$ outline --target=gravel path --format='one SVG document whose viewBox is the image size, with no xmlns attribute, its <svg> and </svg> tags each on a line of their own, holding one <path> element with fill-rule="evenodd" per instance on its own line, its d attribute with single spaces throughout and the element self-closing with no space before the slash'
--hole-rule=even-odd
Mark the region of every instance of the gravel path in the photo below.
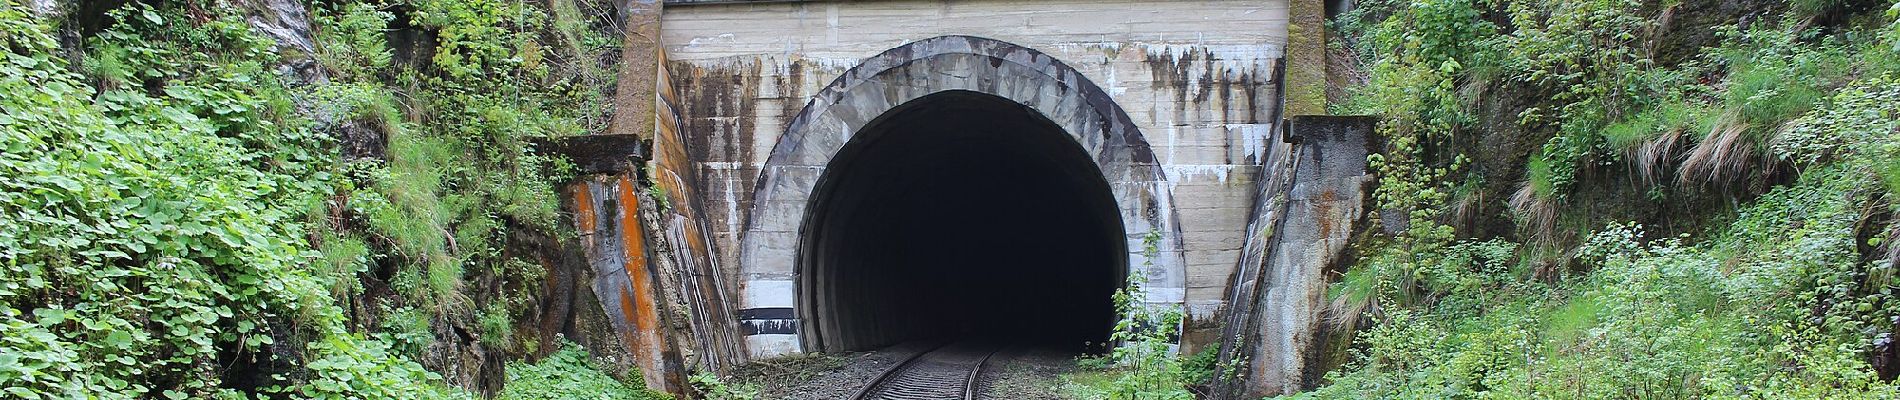
<svg viewBox="0 0 1900 400">
<path fill-rule="evenodd" d="M 851 353 L 798 355 L 757 361 L 738 367 L 731 380 L 734 384 L 753 385 L 760 390 L 760 399 L 787 400 L 833 400 L 846 398 L 886 369 L 916 353 L 930 349 L 935 343 L 910 343 L 874 351 Z M 991 358 L 978 378 L 979 398 L 1004 400 L 1066 400 L 1061 388 L 1063 374 L 1076 371 L 1074 352 L 1057 350 L 1018 347 L 1004 350 Z"/>
<path fill-rule="evenodd" d="M 1062 375 L 1075 371 L 1074 353 L 1070 352 L 1042 349 L 1024 349 L 1018 348 L 997 354 L 985 368 L 978 380 L 980 397 L 986 399 L 1035 400 L 1055 400 L 1066 399 L 1061 390 Z"/>
<path fill-rule="evenodd" d="M 831 400 L 847 398 L 862 385 L 868 383 L 887 368 L 924 349 L 925 344 L 905 344 L 875 351 L 838 354 L 801 355 L 756 361 L 739 367 L 732 378 L 736 383 L 756 385 L 760 390 L 760 399 L 809 400 Z"/>
</svg>

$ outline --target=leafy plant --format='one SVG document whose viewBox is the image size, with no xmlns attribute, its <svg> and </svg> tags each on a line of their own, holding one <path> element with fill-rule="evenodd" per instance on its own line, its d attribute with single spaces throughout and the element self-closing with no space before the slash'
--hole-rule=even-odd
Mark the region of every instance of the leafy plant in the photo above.
<svg viewBox="0 0 1900 400">
<path fill-rule="evenodd" d="M 1380 208 L 1411 213 L 1397 233 L 1359 242 L 1361 257 L 1332 288 L 1336 313 L 1373 322 L 1356 333 L 1348 365 L 1328 373 L 1325 386 L 1294 398 L 1888 398 L 1897 390 L 1868 363 L 1889 347 L 1900 308 L 1895 277 L 1895 179 L 1900 151 L 1892 57 L 1896 11 L 1870 21 L 1813 32 L 1798 15 L 1774 24 L 1719 28 L 1722 45 L 1706 49 L 1700 59 L 1656 66 L 1645 30 L 1659 22 L 1652 4 L 1623 1 L 1552 2 L 1531 0 L 1470 3 L 1479 13 L 1454 13 L 1484 23 L 1510 17 L 1498 36 L 1472 35 L 1469 60 L 1496 64 L 1499 75 L 1460 60 L 1459 90 L 1432 71 L 1445 63 L 1407 52 L 1430 46 L 1382 47 L 1373 52 L 1373 80 L 1348 104 L 1387 116 L 1392 146 L 1371 160 L 1380 174 Z M 1441 220 L 1444 188 L 1464 177 L 1437 171 L 1456 164 L 1459 142 L 1434 138 L 1471 129 L 1441 116 L 1471 111 L 1472 98 L 1500 84 L 1527 85 L 1553 95 L 1531 101 L 1515 118 L 1525 131 L 1549 137 L 1525 162 L 1526 183 L 1511 203 L 1529 246 L 1507 238 L 1458 238 Z M 1710 208 L 1677 218 L 1709 218 L 1689 234 L 1653 238 L 1642 224 L 1592 221 L 1593 205 L 1575 204 L 1572 196 L 1587 185 L 1650 185 L 1651 197 L 1614 203 L 1670 202 L 1669 174 L 1689 189 L 1706 182 L 1726 185 L 1764 176 L 1776 161 L 1794 165 L 1799 176 L 1781 185 L 1761 185 L 1758 197 L 1731 198 L 1735 209 Z M 1445 4 L 1416 2 L 1357 12 L 1354 17 L 1385 16 L 1379 25 L 1355 20 L 1368 38 L 1417 38 Z M 1559 219 L 1588 232 L 1574 242 L 1546 241 Z M 1561 257 L 1573 265 L 1550 271 L 1544 257 Z M 1417 92 L 1452 97 L 1454 101 L 1417 101 Z M 1614 175 L 1610 166 L 1628 166 L 1633 175 Z M 1504 83 L 1475 80 L 1502 76 Z"/>
<path fill-rule="evenodd" d="M 1192 399 L 1193 395 L 1185 387 L 1192 382 L 1183 380 L 1181 361 L 1175 351 L 1176 342 L 1184 315 L 1177 307 L 1152 305 L 1146 302 L 1146 268 L 1131 271 L 1124 287 L 1116 291 L 1112 299 L 1120 316 L 1109 338 L 1116 345 L 1099 361 L 1083 361 L 1087 364 L 1110 366 L 1103 380 L 1080 380 L 1069 378 L 1068 390 L 1078 397 L 1112 399 Z M 1144 236 L 1144 253 L 1150 261 L 1158 254 L 1159 232 L 1151 232 Z M 1142 266 L 1152 268 L 1152 260 Z"/>
<path fill-rule="evenodd" d="M 689 384 L 707 400 L 752 400 L 758 398 L 759 392 L 757 388 L 744 385 L 729 385 L 718 376 L 708 372 L 701 372 L 689 376 Z"/>
<path fill-rule="evenodd" d="M 38 19 L 16 0 L 0 0 L 0 88 L 11 94 L 0 98 L 0 251 L 0 380 L 6 397 L 113 398 L 466 398 L 441 377 L 412 360 L 452 326 L 477 326 L 498 351 L 534 347 L 511 332 L 542 276 L 540 266 L 503 251 L 507 233 L 552 228 L 556 217 L 553 183 L 565 173 L 559 162 L 526 149 L 524 136 L 578 134 L 603 120 L 600 79 L 549 67 L 537 44 L 548 17 L 528 3 L 472 0 L 325 3 L 315 9 L 316 55 L 327 79 L 308 81 L 284 75 L 285 54 L 250 25 L 238 7 L 216 3 L 131 1 L 105 14 L 99 27 L 61 48 L 52 21 Z M 414 17 L 449 38 L 439 66 L 396 64 L 386 32 L 399 10 L 416 10 Z M 388 151 L 342 157 L 337 137 L 366 130 L 388 139 Z M 381 285 L 397 288 L 397 298 L 364 302 L 376 306 L 344 312 L 344 299 L 386 292 Z M 572 48 L 571 59 L 593 60 L 613 43 L 597 41 Z M 469 291 L 471 277 L 495 290 Z"/>
<path fill-rule="evenodd" d="M 331 194 L 332 143 L 289 113 L 290 93 L 268 67 L 274 53 L 235 13 L 217 13 L 191 18 L 180 10 L 132 3 L 108 13 L 111 24 L 86 42 L 99 55 L 80 69 L 103 83 L 97 91 L 59 57 L 51 28 L 13 1 L 0 2 L 6 62 L 0 64 L 0 86 L 9 94 L 0 126 L 0 214 L 9 218 L 0 231 L 0 379 L 14 397 L 243 397 L 224 381 L 236 363 L 286 363 L 303 373 L 254 377 L 259 393 L 318 398 L 446 398 L 460 395 L 437 385 L 441 379 L 404 358 L 388 356 L 382 343 L 345 332 L 332 288 L 345 287 L 324 280 L 358 268 L 362 250 L 341 239 L 329 253 L 312 251 L 303 213 Z M 314 276 L 309 266 L 317 260 L 331 264 L 326 273 Z"/>
<path fill-rule="evenodd" d="M 641 386 L 624 383 L 601 371 L 586 351 L 573 343 L 563 341 L 559 349 L 536 363 L 511 362 L 507 370 L 509 384 L 495 398 L 499 400 L 547 400 L 580 398 L 607 400 L 663 400 L 673 398 L 668 395 L 647 390 Z"/>
</svg>

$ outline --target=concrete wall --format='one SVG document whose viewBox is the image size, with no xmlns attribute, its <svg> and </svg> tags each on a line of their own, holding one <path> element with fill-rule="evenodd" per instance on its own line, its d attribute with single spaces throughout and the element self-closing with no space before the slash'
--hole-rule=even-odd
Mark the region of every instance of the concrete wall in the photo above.
<svg viewBox="0 0 1900 400">
<path fill-rule="evenodd" d="M 746 285 L 740 243 L 752 214 L 761 169 L 793 119 L 817 93 L 866 58 L 908 43 L 944 35 L 973 35 L 1012 43 L 1053 56 L 1102 88 L 1129 117 L 1149 143 L 1164 175 L 1165 198 L 1171 198 L 1179 235 L 1163 246 L 1180 249 L 1185 281 L 1179 288 L 1158 290 L 1159 298 L 1185 304 L 1194 322 L 1188 338 L 1190 348 L 1208 339 L 1238 255 L 1262 160 L 1278 140 L 1269 137 L 1278 84 L 1272 77 L 1286 41 L 1288 0 L 1261 1 L 911 1 L 805 2 L 752 4 L 668 5 L 662 18 L 661 36 L 690 154 L 718 262 L 731 282 L 741 282 L 727 298 L 746 299 L 793 288 L 781 284 Z"/>
<path fill-rule="evenodd" d="M 1293 393 L 1316 384 L 1324 372 L 1322 360 L 1328 331 L 1322 321 L 1327 311 L 1325 296 L 1330 274 L 1342 273 L 1343 251 L 1358 228 L 1363 229 L 1372 179 L 1368 172 L 1367 156 L 1382 145 L 1370 136 L 1376 121 L 1372 117 L 1294 116 L 1289 122 L 1286 151 L 1276 152 L 1267 163 L 1268 177 L 1261 190 L 1236 275 L 1223 318 L 1217 377 L 1232 372 L 1245 379 L 1227 379 L 1216 385 L 1215 398 L 1254 398 Z"/>
</svg>

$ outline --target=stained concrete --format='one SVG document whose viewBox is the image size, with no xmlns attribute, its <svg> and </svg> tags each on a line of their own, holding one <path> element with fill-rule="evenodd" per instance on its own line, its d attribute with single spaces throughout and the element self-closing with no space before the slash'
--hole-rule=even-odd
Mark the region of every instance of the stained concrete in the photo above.
<svg viewBox="0 0 1900 400">
<path fill-rule="evenodd" d="M 802 200 L 763 200 L 759 188 L 802 187 L 822 173 L 822 152 L 793 151 L 794 158 L 768 167 L 767 160 L 781 144 L 835 148 L 881 108 L 894 107 L 885 87 L 922 95 L 929 87 L 1001 90 L 1052 111 L 1052 119 L 1073 118 L 1075 132 L 1100 131 L 1107 118 L 1080 118 L 1060 102 L 1078 96 L 1062 90 L 1063 83 L 1044 85 L 1031 81 L 1051 68 L 1067 70 L 1068 81 L 1087 81 L 1127 119 L 1123 130 L 1140 132 L 1151 162 L 1113 154 L 1103 161 L 1140 168 L 1103 169 L 1121 180 L 1113 186 L 1131 220 L 1128 241 L 1139 250 L 1140 234 L 1161 230 L 1165 252 L 1156 266 L 1155 302 L 1184 306 L 1194 320 L 1211 321 L 1217 314 L 1235 260 L 1260 163 L 1271 145 L 1269 116 L 1278 102 L 1272 74 L 1285 42 L 1286 2 L 1212 1 L 1155 6 L 1133 1 L 968 2 L 882 1 L 878 2 L 687 5 L 668 7 L 661 29 L 686 134 L 719 263 L 742 298 L 760 301 L 740 308 L 792 308 L 795 245 L 796 224 L 802 216 Z M 890 57 L 905 62 L 920 60 L 928 65 L 892 69 L 892 65 L 870 63 L 881 53 L 947 34 L 973 34 L 1035 52 L 1042 59 L 991 65 L 988 56 Z M 754 356 L 800 351 L 796 337 L 755 338 Z M 830 108 L 841 100 L 850 111 L 831 112 L 794 127 L 792 121 L 808 108 Z M 839 85 L 857 88 L 825 97 L 819 93 Z M 787 141 L 794 132 L 828 132 Z M 1211 337 L 1207 322 L 1192 337 Z M 794 228 L 748 229 L 752 225 Z"/>
<path fill-rule="evenodd" d="M 768 157 L 752 195 L 754 201 L 738 249 L 738 266 L 746 301 L 743 310 L 787 309 L 794 318 L 809 316 L 797 311 L 795 275 L 799 273 L 797 238 L 806 219 L 815 186 L 830 167 L 835 155 L 876 119 L 903 104 L 937 93 L 963 91 L 984 94 L 1019 104 L 1047 118 L 1088 155 L 1102 179 L 1107 181 L 1121 216 L 1121 237 L 1132 244 L 1125 248 L 1141 250 L 1140 239 L 1152 232 L 1161 235 L 1161 250 L 1150 259 L 1145 254 L 1129 254 L 1130 270 L 1147 275 L 1152 289 L 1149 302 L 1179 304 L 1184 290 L 1181 233 L 1165 176 L 1147 139 L 1105 92 L 1062 63 L 1033 50 L 989 39 L 950 35 L 921 41 L 873 56 L 823 90 L 795 118 Z M 804 351 L 796 333 L 756 330 L 747 338 L 756 357 Z"/>
<path fill-rule="evenodd" d="M 1272 178 L 1263 187 L 1235 279 L 1220 346 L 1220 373 L 1235 373 L 1246 379 L 1223 381 L 1218 389 L 1223 398 L 1253 398 L 1294 393 L 1318 382 L 1319 371 L 1313 367 L 1322 353 L 1322 327 L 1328 271 L 1341 264 L 1343 251 L 1356 229 L 1364 229 L 1368 194 L 1372 179 L 1367 170 L 1367 158 L 1378 146 L 1369 136 L 1375 122 L 1371 117 L 1296 116 L 1290 119 L 1286 151 L 1270 166 Z M 1240 366 L 1240 371 L 1230 371 L 1228 365 Z"/>
<path fill-rule="evenodd" d="M 878 225 L 827 225 L 825 216 L 862 211 L 872 220 L 909 217 L 916 209 L 878 207 L 882 190 L 903 191 L 953 178 L 944 171 L 851 163 L 849 153 L 904 105 L 951 92 L 991 97 L 1047 121 L 1053 136 L 1076 148 L 1084 174 L 1106 187 L 1099 231 L 1117 241 L 1109 275 L 1141 274 L 1148 279 L 1149 305 L 1182 307 L 1189 314 L 1182 345 L 1188 349 L 1220 345 L 1224 356 L 1246 366 L 1232 393 L 1284 393 L 1310 384 L 1326 275 L 1363 211 L 1366 149 L 1362 127 L 1281 129 L 1289 93 L 1314 93 L 1318 88 L 1290 87 L 1284 76 L 1308 77 L 1323 66 L 1286 63 L 1288 46 L 1313 49 L 1318 2 L 1215 0 L 1166 4 L 1126 0 L 986 1 L 894 0 L 845 2 L 668 1 L 657 32 L 661 63 L 654 112 L 649 177 L 669 204 L 649 227 L 657 286 L 653 308 L 679 315 L 662 322 L 677 353 L 657 360 L 712 367 L 785 354 L 862 348 L 942 326 L 896 321 L 907 316 L 882 297 L 832 293 L 850 282 L 898 283 L 874 272 L 825 265 L 892 259 L 858 247 L 884 238 L 853 231 Z M 832 180 L 869 182 L 854 201 L 825 202 Z M 959 285 L 1021 284 L 1027 275 L 990 271 Z M 881 159 L 927 161 L 934 150 L 887 146 Z M 639 135 L 636 118 L 617 119 L 615 133 Z M 1005 208 L 992 208 L 967 219 L 1012 218 Z M 974 110 L 966 118 L 984 120 L 1008 113 Z M 987 140 L 999 152 L 1022 150 L 1004 140 Z M 1143 237 L 1156 234 L 1156 252 L 1144 255 Z M 621 93 L 622 103 L 638 102 L 642 94 Z M 1302 26 L 1291 29 L 1288 16 L 1298 13 Z M 863 315 L 882 316 L 855 322 L 839 321 Z M 822 239 L 829 228 L 847 235 Z M 970 253 L 1010 254 L 971 247 Z M 630 32 L 629 43 L 648 37 Z"/>
</svg>

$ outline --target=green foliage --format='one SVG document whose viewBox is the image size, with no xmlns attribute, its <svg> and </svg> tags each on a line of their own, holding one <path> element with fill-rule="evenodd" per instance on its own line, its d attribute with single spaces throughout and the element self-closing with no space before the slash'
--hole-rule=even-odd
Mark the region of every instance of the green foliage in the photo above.
<svg viewBox="0 0 1900 400">
<path fill-rule="evenodd" d="M 527 231 L 546 236 L 558 236 L 556 184 L 571 170 L 564 163 L 530 150 L 528 137 L 585 134 L 604 107 L 600 88 L 573 71 L 559 73 L 546 60 L 550 55 L 577 60 L 593 60 L 611 44 L 561 47 L 573 52 L 555 55 L 540 43 L 552 18 L 535 3 L 483 0 L 415 0 L 393 5 L 377 2 L 346 2 L 320 7 L 316 12 L 318 59 L 335 72 L 334 82 L 315 88 L 309 98 L 331 125 L 369 127 L 387 136 L 382 159 L 355 160 L 348 165 L 351 186 L 343 191 L 333 236 L 364 241 L 373 252 L 371 262 L 394 267 L 385 281 L 400 297 L 382 328 L 406 355 L 420 355 L 443 325 L 474 326 L 489 349 L 516 352 L 532 344 L 515 340 L 514 323 L 530 309 L 543 272 L 541 265 L 506 250 L 510 232 Z M 432 58 L 417 66 L 395 64 L 385 28 L 399 18 L 436 33 Z M 499 282 L 492 290 L 472 291 L 470 282 Z"/>
<path fill-rule="evenodd" d="M 496 400 L 544 400 L 567 399 L 635 400 L 664 400 L 673 398 L 667 394 L 650 391 L 640 386 L 623 383 L 602 372 L 585 350 L 572 343 L 562 342 L 561 348 L 536 363 L 511 362 L 507 370 L 509 384 L 496 396 Z"/>
<path fill-rule="evenodd" d="M 1709 132 L 1711 122 L 1706 109 L 1694 104 L 1682 102 L 1670 102 L 1657 105 L 1653 108 L 1637 111 L 1629 118 L 1606 126 L 1600 132 L 1603 142 L 1610 154 L 1631 154 L 1643 151 L 1641 147 L 1653 143 L 1663 136 Z"/>
<path fill-rule="evenodd" d="M 1900 2 L 1897 2 L 1887 10 L 1886 15 L 1888 19 L 1892 20 L 1889 24 L 1889 28 L 1884 32 L 1881 33 L 1882 41 L 1888 43 L 1890 51 L 1896 53 L 1900 53 Z"/>
<path fill-rule="evenodd" d="M 1376 132 L 1388 141 L 1386 152 L 1369 156 L 1369 167 L 1379 175 L 1374 198 L 1380 208 L 1397 212 L 1405 231 L 1381 252 L 1367 256 L 1383 266 L 1432 261 L 1414 258 L 1433 254 L 1452 239 L 1452 228 L 1439 222 L 1455 187 L 1445 179 L 1464 169 L 1468 161 L 1462 154 L 1444 152 L 1460 130 L 1475 120 L 1460 98 L 1460 83 L 1494 68 L 1489 43 L 1497 38 L 1497 26 L 1477 18 L 1486 2 L 1471 0 L 1439 0 L 1398 5 L 1405 13 L 1380 12 L 1387 17 L 1375 24 L 1362 19 L 1354 21 L 1354 26 L 1365 26 L 1376 58 L 1371 67 L 1372 83 L 1355 90 L 1353 102 L 1343 107 L 1343 112 L 1387 115 Z M 1397 300 L 1373 295 L 1392 292 L 1383 289 L 1409 285 L 1409 281 L 1388 279 L 1393 269 L 1374 269 L 1380 272 L 1358 274 L 1351 285 L 1336 287 L 1351 309 L 1376 308 L 1379 302 Z"/>
<path fill-rule="evenodd" d="M 689 383 L 705 400 L 753 400 L 758 398 L 760 394 L 758 389 L 749 385 L 732 385 L 727 383 L 718 376 L 708 372 L 701 372 L 689 376 Z"/>
<path fill-rule="evenodd" d="M 653 185 L 648 188 L 647 195 L 655 201 L 660 211 L 666 211 L 671 209 L 670 198 L 664 188 L 658 185 Z"/>
<path fill-rule="evenodd" d="M 1900 92 L 1900 81 L 1889 75 L 1865 79 L 1843 88 L 1834 94 L 1827 107 L 1818 107 L 1793 121 L 1788 129 L 1777 136 L 1770 147 L 1777 158 L 1804 166 L 1815 166 L 1824 162 L 1848 158 L 1854 155 L 1878 154 L 1884 151 L 1881 147 L 1892 143 L 1895 130 L 1900 128 Z"/>
<path fill-rule="evenodd" d="M 433 59 L 435 65 L 456 79 L 488 76 L 518 67 L 536 68 L 540 55 L 535 49 L 534 33 L 547 18 L 539 11 L 523 2 L 496 0 L 417 0 L 412 2 L 416 9 L 415 16 L 422 24 L 437 28 L 440 42 Z"/>
<path fill-rule="evenodd" d="M 288 394 L 311 399 L 357 399 L 369 394 L 375 398 L 398 399 L 467 399 L 472 398 L 464 393 L 450 391 L 438 386 L 421 385 L 417 383 L 439 381 L 441 377 L 417 364 L 390 353 L 388 347 L 380 341 L 364 339 L 357 335 L 335 334 L 324 340 L 310 343 L 310 352 L 314 359 L 305 366 L 313 376 L 308 382 L 292 388 L 276 387 L 263 388 L 264 393 Z"/>
<path fill-rule="evenodd" d="M 1434 65 L 1398 46 L 1374 51 L 1373 81 L 1348 105 L 1387 115 L 1393 147 L 1371 160 L 1380 173 L 1379 206 L 1412 213 L 1401 233 L 1360 243 L 1362 257 L 1331 289 L 1336 312 L 1375 321 L 1356 334 L 1349 365 L 1328 373 L 1326 386 L 1299 398 L 1892 398 L 1899 388 L 1876 377 L 1868 362 L 1900 313 L 1900 282 L 1895 281 L 1894 211 L 1900 173 L 1900 91 L 1892 63 L 1899 4 L 1882 19 L 1828 36 L 1765 25 L 1719 32 L 1726 44 L 1705 50 L 1700 62 L 1654 66 L 1643 31 L 1655 23 L 1647 4 L 1625 1 L 1550 2 L 1533 0 L 1471 3 L 1511 17 L 1499 36 L 1474 35 L 1470 60 L 1497 64 L 1492 67 L 1461 62 L 1468 72 L 1454 76 L 1461 86 L 1486 86 L 1493 67 L 1507 82 L 1553 93 L 1514 117 L 1532 133 L 1547 128 L 1551 139 L 1526 161 L 1526 187 L 1513 202 L 1522 228 L 1548 223 L 1567 211 L 1568 193 L 1593 179 L 1592 168 L 1627 163 L 1646 185 L 1661 185 L 1659 176 L 1675 173 L 1686 183 L 1729 182 L 1756 172 L 1768 157 L 1799 167 L 1799 177 L 1746 202 L 1701 237 L 1648 238 L 1639 224 L 1601 224 L 1576 247 L 1520 246 L 1509 240 L 1457 239 L 1438 217 L 1460 157 L 1440 135 L 1458 135 L 1472 128 L 1439 116 L 1470 112 L 1469 100 L 1485 90 L 1458 89 L 1431 75 Z M 1443 5 L 1414 2 L 1354 14 L 1388 16 L 1363 34 L 1371 38 L 1429 36 L 1419 24 Z M 1564 254 L 1575 267 L 1546 273 L 1542 254 Z M 1833 1 L 1796 4 L 1795 19 L 1802 10 L 1840 9 Z M 1429 102 L 1404 98 L 1406 93 L 1433 93 L 1457 100 Z"/>
<path fill-rule="evenodd" d="M 434 340 L 431 324 L 433 319 L 431 314 L 421 309 L 410 307 L 393 309 L 386 304 L 382 313 L 383 317 L 376 337 L 387 343 L 401 354 L 421 354 L 422 349 Z"/>
<path fill-rule="evenodd" d="M 0 231 L 0 376 L 10 396 L 142 398 L 240 397 L 221 380 L 234 360 L 275 357 L 264 346 L 302 348 L 303 358 L 276 360 L 299 366 L 308 374 L 267 376 L 262 392 L 317 398 L 439 398 L 456 396 L 434 385 L 440 379 L 412 362 L 384 354 L 382 343 L 345 334 L 328 278 L 359 270 L 366 249 L 345 239 L 321 254 L 308 248 L 304 213 L 331 191 L 331 142 L 290 115 L 290 93 L 266 65 L 273 62 L 268 41 L 252 33 L 237 14 L 217 13 L 192 19 L 179 10 L 134 3 L 108 14 L 113 23 L 86 43 L 95 55 L 80 69 L 102 84 L 97 92 L 59 56 L 49 27 L 12 2 L 0 3 L 6 62 L 0 64 L 0 90 L 7 91 L 0 126 L 0 214 L 9 218 Z M 309 343 L 278 343 L 308 337 Z"/>
<path fill-rule="evenodd" d="M 271 39 L 257 33 L 233 5 L 134 1 L 105 15 L 100 30 L 79 38 L 80 49 L 61 49 L 50 21 L 36 19 L 15 0 L 0 0 L 0 91 L 0 149 L 0 299 L 0 380 L 6 397 L 113 398 L 466 398 L 466 394 L 442 386 L 443 378 L 409 359 L 427 349 L 448 324 L 477 327 L 490 351 L 526 347 L 512 331 L 543 275 L 540 266 L 503 251 L 511 229 L 550 230 L 556 218 L 554 182 L 567 172 L 561 163 L 527 150 L 525 137 L 585 133 L 605 120 L 596 67 L 555 71 L 538 41 L 551 18 L 529 3 L 465 0 L 323 3 L 313 16 L 317 58 L 327 79 L 293 84 Z M 385 33 L 403 9 L 443 39 L 430 66 L 397 64 Z M 341 160 L 334 133 L 366 129 L 387 136 L 386 156 Z M 394 287 L 399 295 L 366 312 L 344 313 L 340 300 L 363 296 L 369 283 Z M 563 59 L 592 60 L 615 44 L 584 32 L 566 31 L 567 36 L 595 38 L 556 54 Z M 471 276 L 498 289 L 469 293 Z"/>
<path fill-rule="evenodd" d="M 1384 322 L 1360 333 L 1353 365 L 1328 374 L 1330 385 L 1300 398 L 1876 398 L 1897 388 L 1878 380 L 1859 355 L 1871 345 L 1862 335 L 1892 316 L 1891 286 L 1869 303 L 1859 303 L 1865 292 L 1830 297 L 1846 287 L 1802 287 L 1813 282 L 1834 282 L 1826 276 L 1860 270 L 1853 262 L 1826 266 L 1796 260 L 1850 253 L 1815 245 L 1841 241 L 1841 233 L 1791 235 L 1785 226 L 1776 234 L 1800 238 L 1784 248 L 1754 249 L 1762 259 L 1789 260 L 1752 271 L 1727 268 L 1716 248 L 1689 247 L 1676 240 L 1645 241 L 1638 226 L 1615 225 L 1594 236 L 1580 251 L 1596 268 L 1585 278 L 1556 287 L 1534 289 L 1514 295 L 1507 291 L 1486 291 L 1482 312 L 1444 306 L 1454 295 L 1428 310 L 1401 309 L 1388 312 Z M 1811 307 L 1864 309 L 1863 316 L 1817 323 L 1810 315 Z M 1781 208 L 1775 199 L 1757 208 Z M 1809 272 L 1787 272 L 1804 263 Z M 1789 298 L 1822 300 L 1789 302 Z"/>
<path fill-rule="evenodd" d="M 1723 99 L 1725 104 L 1739 112 L 1742 123 L 1771 130 L 1812 108 L 1824 97 L 1825 89 L 1838 85 L 1837 81 L 1850 72 L 1856 58 L 1847 46 L 1837 42 L 1814 43 L 1802 40 L 1798 35 L 1784 31 L 1768 29 L 1756 29 L 1744 32 L 1730 32 L 1732 45 L 1717 51 L 1718 57 L 1727 63 L 1731 70 Z"/>
<path fill-rule="evenodd" d="M 1219 349 L 1214 346 L 1207 346 L 1184 359 L 1181 363 L 1180 380 L 1190 385 L 1212 383 L 1217 376 L 1217 368 L 1220 364 L 1218 360 Z"/>
<path fill-rule="evenodd" d="M 316 55 L 326 68 L 346 77 L 362 77 L 382 71 L 393 61 L 393 56 L 385 40 L 383 31 L 394 18 L 394 14 L 380 10 L 375 5 L 367 3 L 347 3 L 338 6 L 337 13 L 317 13 L 312 24 L 325 31 L 317 36 L 321 49 Z"/>
<path fill-rule="evenodd" d="M 1514 32 L 1501 42 L 1504 63 L 1513 81 L 1525 83 L 1554 94 L 1549 101 L 1528 109 L 1518 116 L 1520 123 L 1536 126 L 1555 125 L 1557 132 L 1532 158 L 1527 188 L 1540 199 L 1563 200 L 1583 168 L 1616 160 L 1627 149 L 1669 131 L 1646 129 L 1652 124 L 1675 128 L 1686 121 L 1662 119 L 1680 115 L 1641 115 L 1643 110 L 1684 99 L 1698 70 L 1695 65 L 1659 69 L 1649 57 L 1640 33 L 1652 28 L 1651 20 L 1642 15 L 1644 2 L 1625 0 L 1596 0 L 1572 2 L 1530 1 L 1506 2 L 1505 10 L 1510 13 Z M 1614 126 L 1635 121 L 1636 125 Z"/>
<path fill-rule="evenodd" d="M 1146 268 L 1131 271 L 1124 286 L 1112 296 L 1119 316 L 1109 339 L 1116 344 L 1110 353 L 1095 360 L 1081 361 L 1085 365 L 1094 365 L 1107 373 L 1083 379 L 1069 377 L 1066 389 L 1075 397 L 1097 399 L 1193 399 L 1193 395 L 1185 386 L 1197 382 L 1184 379 L 1181 359 L 1175 353 L 1176 341 L 1184 316 L 1179 307 L 1153 305 L 1146 302 Z M 1151 261 L 1159 252 L 1160 233 L 1151 231 L 1144 239 L 1144 252 Z M 1152 267 L 1150 260 L 1143 267 Z"/>
</svg>

